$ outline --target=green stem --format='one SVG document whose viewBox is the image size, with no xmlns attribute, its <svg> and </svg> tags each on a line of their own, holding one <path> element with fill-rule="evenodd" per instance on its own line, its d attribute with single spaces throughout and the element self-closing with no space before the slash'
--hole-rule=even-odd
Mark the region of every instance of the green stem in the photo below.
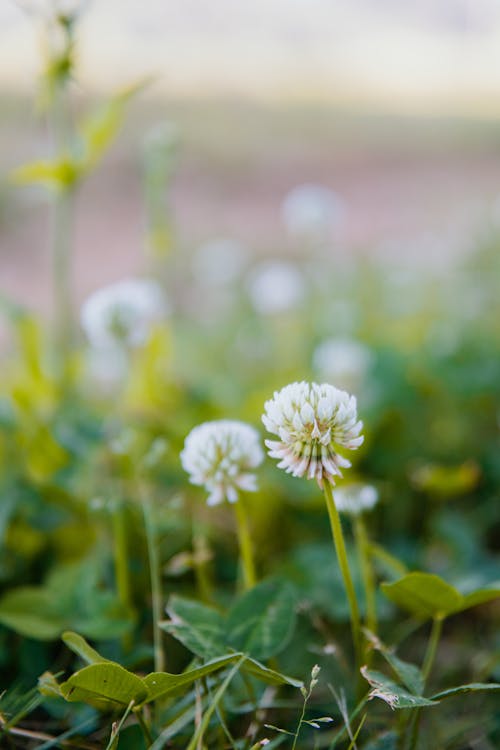
<svg viewBox="0 0 500 750">
<path fill-rule="evenodd" d="M 60 185 L 55 197 L 53 216 L 52 243 L 52 263 L 54 308 L 53 312 L 56 361 L 58 373 L 65 376 L 67 356 L 71 346 L 72 324 L 72 296 L 70 286 L 72 243 L 73 208 L 75 191 L 72 183 Z M 64 71 L 57 74 L 53 84 L 53 91 L 50 101 L 49 117 L 52 131 L 54 159 L 61 160 L 69 156 L 71 145 L 72 131 L 68 108 L 67 93 L 68 77 Z M 64 35 L 66 48 L 69 54 L 72 42 L 70 30 L 66 27 L 60 30 Z M 55 50 L 54 55 L 59 56 L 60 52 Z"/>
<path fill-rule="evenodd" d="M 431 632 L 422 668 L 422 674 L 424 679 L 424 683 L 426 682 L 431 672 L 442 630 L 443 618 L 438 616 L 433 619 Z"/>
<path fill-rule="evenodd" d="M 144 710 L 140 709 L 134 712 L 145 739 L 148 746 L 152 745 L 153 739 L 151 732 L 145 719 L 143 715 L 143 711 Z"/>
<path fill-rule="evenodd" d="M 131 594 L 128 553 L 126 522 L 125 505 L 120 501 L 115 508 L 112 516 L 114 544 L 114 558 L 115 580 L 118 596 L 120 602 L 127 613 L 132 613 L 133 608 Z M 130 636 L 128 633 L 124 638 L 123 643 L 125 649 L 127 650 L 131 647 Z"/>
<path fill-rule="evenodd" d="M 163 611 L 161 581 L 161 574 L 160 561 L 153 509 L 150 497 L 147 491 L 143 490 L 140 492 L 146 537 L 148 555 L 152 601 L 153 623 L 154 651 L 154 661 L 155 671 L 161 672 L 165 670 L 165 656 L 163 647 L 162 632 L 159 626 Z"/>
<path fill-rule="evenodd" d="M 205 712 L 201 723 L 195 732 L 186 750 L 196 750 L 198 743 L 202 741 L 205 732 L 210 722 L 211 718 L 230 683 L 233 678 L 238 671 L 241 665 L 245 660 L 247 656 L 243 655 L 232 668 L 216 692 L 209 706 Z"/>
<path fill-rule="evenodd" d="M 369 542 L 363 518 L 359 515 L 354 518 L 354 532 L 360 567 L 364 586 L 366 607 L 366 627 L 375 635 L 377 631 L 377 624 L 376 601 L 375 593 L 376 591 L 374 571 L 371 562 L 369 550 Z"/>
<path fill-rule="evenodd" d="M 65 369 L 66 358 L 70 348 L 72 328 L 72 310 L 70 282 L 72 220 L 73 208 L 73 191 L 67 187 L 59 191 L 55 198 L 53 221 L 53 244 L 52 248 L 54 311 L 54 326 L 57 364 L 59 371 L 64 373 Z"/>
<path fill-rule="evenodd" d="M 244 589 L 247 590 L 256 585 L 256 577 L 252 541 L 246 511 L 241 496 L 234 505 L 237 524 L 237 530 L 240 552 L 240 556 L 242 565 Z"/>
<path fill-rule="evenodd" d="M 356 663 L 356 671 L 358 676 L 362 658 L 361 637 L 361 632 L 359 610 L 355 592 L 349 568 L 346 550 L 339 514 L 335 504 L 331 486 L 329 482 L 325 481 L 323 486 L 337 558 L 343 579 L 350 609 L 351 627 Z"/>
<path fill-rule="evenodd" d="M 209 604 L 213 600 L 212 593 L 212 582 L 209 570 L 209 549 L 207 543 L 206 536 L 195 521 L 193 525 L 193 564 L 198 592 L 201 600 Z"/>
<path fill-rule="evenodd" d="M 433 619 L 431 631 L 422 667 L 423 684 L 425 685 L 433 666 L 442 630 L 443 621 L 444 617 L 437 616 Z M 421 708 L 415 710 L 410 724 L 408 728 L 408 736 L 409 738 L 407 746 L 410 750 L 415 750 L 418 742 Z"/>
</svg>

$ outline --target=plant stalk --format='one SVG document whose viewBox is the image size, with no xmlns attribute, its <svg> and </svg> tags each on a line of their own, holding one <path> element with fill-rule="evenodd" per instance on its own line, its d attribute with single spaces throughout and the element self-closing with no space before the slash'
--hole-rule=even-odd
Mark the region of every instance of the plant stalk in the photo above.
<svg viewBox="0 0 500 750">
<path fill-rule="evenodd" d="M 60 375 L 66 375 L 67 356 L 70 349 L 73 324 L 71 284 L 72 240 L 73 211 L 75 191 L 73 185 L 69 183 L 59 186 L 55 195 L 52 222 L 52 267 L 54 308 L 53 312 L 55 353 L 57 370 Z M 50 98 L 49 117 L 53 139 L 54 159 L 62 161 L 70 154 L 72 133 L 68 109 L 67 94 L 68 76 L 64 73 L 58 73 L 53 83 L 53 92 Z M 72 43 L 70 30 L 64 27 L 65 45 L 70 48 Z"/>
<path fill-rule="evenodd" d="M 243 578 L 243 585 L 245 591 L 256 585 L 256 576 L 252 541 L 249 527 L 247 514 L 241 496 L 234 505 L 235 512 L 237 523 L 237 532 L 239 544 Z"/>
<path fill-rule="evenodd" d="M 114 560 L 115 582 L 119 600 L 126 612 L 131 614 L 133 610 L 129 570 L 128 550 L 125 506 L 120 500 L 115 507 L 112 517 L 114 549 Z M 125 650 L 129 650 L 131 646 L 131 638 L 130 634 L 126 634 L 123 639 L 123 646 Z"/>
<path fill-rule="evenodd" d="M 443 618 L 439 616 L 433 618 L 431 631 L 422 667 L 422 673 L 424 686 L 430 674 L 434 663 L 436 653 L 442 630 Z M 408 731 L 409 738 L 407 747 L 411 750 L 415 750 L 417 746 L 419 733 L 421 707 L 415 710 Z"/>
<path fill-rule="evenodd" d="M 166 665 L 163 644 L 163 635 L 159 625 L 162 616 L 163 606 L 161 584 L 161 571 L 157 537 L 154 519 L 154 514 L 150 496 L 148 492 L 142 489 L 140 494 L 144 521 L 148 555 L 152 601 L 154 649 L 154 661 L 155 671 L 161 672 L 165 670 Z"/>
<path fill-rule="evenodd" d="M 371 562 L 369 547 L 369 542 L 365 524 L 361 515 L 357 515 L 354 520 L 354 534 L 365 593 L 366 613 L 366 617 L 365 624 L 369 631 L 376 635 L 377 629 L 377 624 L 376 601 L 375 595 L 376 589 L 374 572 Z"/>
<path fill-rule="evenodd" d="M 350 613 L 352 634 L 356 663 L 356 672 L 359 676 L 359 670 L 362 665 L 361 631 L 359 609 L 350 571 L 347 556 L 340 518 L 338 511 L 336 507 L 331 486 L 328 481 L 324 481 L 323 486 L 337 558 L 343 579 L 349 605 Z"/>
</svg>

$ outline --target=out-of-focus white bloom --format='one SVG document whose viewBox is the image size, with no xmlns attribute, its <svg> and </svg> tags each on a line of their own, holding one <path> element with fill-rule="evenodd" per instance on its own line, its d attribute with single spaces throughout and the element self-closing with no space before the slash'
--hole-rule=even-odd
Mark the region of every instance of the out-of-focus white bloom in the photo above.
<svg viewBox="0 0 500 750">
<path fill-rule="evenodd" d="M 194 274 L 199 284 L 204 285 L 222 286 L 234 281 L 240 276 L 248 261 L 248 252 L 244 245 L 235 240 L 227 238 L 221 238 L 212 240 L 201 245 L 194 254 L 192 264 Z"/>
<path fill-rule="evenodd" d="M 372 360 L 372 354 L 369 348 L 361 342 L 348 338 L 329 338 L 320 343 L 314 352 L 312 360 L 314 369 L 321 379 L 335 382 L 341 388 L 355 391 L 359 388 L 365 377 Z"/>
<path fill-rule="evenodd" d="M 379 496 L 377 490 L 374 486 L 355 482 L 347 485 L 343 485 L 336 490 L 335 495 L 335 503 L 338 510 L 351 515 L 358 515 L 373 508 L 378 501 Z"/>
<path fill-rule="evenodd" d="M 103 349 L 120 345 L 135 347 L 145 344 L 153 325 L 161 320 L 168 312 L 168 306 L 162 290 L 158 283 L 151 280 L 127 279 L 95 291 L 83 304 L 81 312 L 81 325 L 92 346 Z"/>
<path fill-rule="evenodd" d="M 268 431 L 278 436 L 279 440 L 265 440 L 271 458 L 281 459 L 278 467 L 297 477 L 305 476 L 309 479 L 315 479 L 322 488 L 324 478 L 334 486 L 336 476 L 342 476 L 340 468 L 347 468 L 351 465 L 349 461 L 338 453 L 338 448 L 357 449 L 362 443 L 364 438 L 360 434 L 363 424 L 357 417 L 357 406 L 355 397 L 329 384 L 320 384 L 303 382 L 288 385 L 275 394 L 273 398 L 265 403 L 265 413 L 261 419 Z"/>
<path fill-rule="evenodd" d="M 285 312 L 297 306 L 303 299 L 305 292 L 305 287 L 302 275 L 299 270 L 294 264 L 284 261 L 270 261 L 262 264 L 255 269 L 248 282 L 248 290 L 252 304 L 256 311 L 263 315 L 270 315 Z"/>
<path fill-rule="evenodd" d="M 284 224 L 291 235 L 300 236 L 314 236 L 325 237 L 341 220 L 345 212 L 344 203 L 336 193 L 325 186 L 308 183 L 293 188 L 285 197 L 282 204 L 282 213 Z"/>
<path fill-rule="evenodd" d="M 127 360 L 126 355 L 122 348 L 115 345 L 110 347 L 89 347 L 85 354 L 85 374 L 88 380 L 104 393 L 112 392 L 117 386 L 124 381 L 127 373 Z"/>
<path fill-rule="evenodd" d="M 263 460 L 263 452 L 260 444 L 258 432 L 251 426 L 242 422 L 233 420 L 218 420 L 197 425 L 186 438 L 183 450 L 180 455 L 182 466 L 189 475 L 191 483 L 202 486 L 209 492 L 207 505 L 217 505 L 225 499 L 232 503 L 238 500 L 239 490 L 256 491 L 257 487 L 255 474 L 251 470 L 256 468 Z"/>
</svg>

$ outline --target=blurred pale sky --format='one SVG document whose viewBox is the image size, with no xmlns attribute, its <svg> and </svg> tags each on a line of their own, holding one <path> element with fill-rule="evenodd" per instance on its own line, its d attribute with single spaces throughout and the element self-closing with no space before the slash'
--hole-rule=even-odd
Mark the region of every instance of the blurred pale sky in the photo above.
<svg viewBox="0 0 500 750">
<path fill-rule="evenodd" d="M 422 111 L 490 116 L 500 115 L 500 0 L 301 0 L 90 0 L 80 26 L 78 82 L 85 88 L 107 89 L 126 84 L 148 73 L 158 76 L 156 88 L 176 95 L 215 96 L 234 94 L 262 97 L 323 99 L 393 111 Z M 41 49 L 40 29 L 14 0 L 0 0 L 0 87 L 32 89 L 40 67 Z M 22 0 L 25 5 L 47 5 L 51 0 Z"/>
</svg>

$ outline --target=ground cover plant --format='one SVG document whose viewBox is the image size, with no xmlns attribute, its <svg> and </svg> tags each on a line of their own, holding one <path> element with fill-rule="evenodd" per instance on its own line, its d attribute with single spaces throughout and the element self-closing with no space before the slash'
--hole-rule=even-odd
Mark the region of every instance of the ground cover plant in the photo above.
<svg viewBox="0 0 500 750">
<path fill-rule="evenodd" d="M 0 732 L 2 747 L 58 747 L 154 750 L 162 748 L 364 748 L 368 749 L 496 748 L 500 740 L 498 638 L 498 545 L 500 361 L 500 268 L 496 235 L 486 231 L 473 265 L 451 270 L 447 276 L 398 274 L 366 262 L 339 268 L 327 260 L 324 229 L 339 208 L 329 191 L 308 184 L 291 193 L 284 207 L 285 220 L 308 252 L 293 260 L 271 259 L 253 264 L 233 244 L 211 244 L 195 259 L 204 283 L 195 281 L 188 248 L 184 257 L 176 246 L 164 196 L 176 157 L 172 130 L 158 127 L 146 145 L 144 171 L 147 234 L 143 276 L 98 289 L 77 311 L 71 295 L 71 226 L 80 187 L 117 135 L 128 103 L 147 83 L 138 82 L 93 112 L 70 118 L 69 83 L 74 74 L 75 15 L 62 13 L 47 19 L 50 53 L 43 81 L 43 105 L 54 132 L 53 154 L 20 167 L 10 178 L 21 186 L 42 185 L 53 217 L 54 317 L 50 326 L 9 298 L 2 298 L 2 311 L 10 326 L 11 346 L 2 359 L 0 406 L 1 575 L 0 620 Z"/>
</svg>

